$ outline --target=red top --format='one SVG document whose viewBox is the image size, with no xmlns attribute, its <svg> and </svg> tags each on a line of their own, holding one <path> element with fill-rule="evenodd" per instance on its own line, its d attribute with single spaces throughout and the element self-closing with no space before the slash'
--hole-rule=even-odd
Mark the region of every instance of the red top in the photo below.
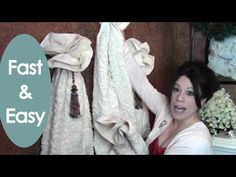
<svg viewBox="0 0 236 177">
<path fill-rule="evenodd" d="M 156 138 L 149 146 L 150 154 L 153 155 L 163 155 L 166 149 L 166 147 L 160 147 L 159 145 L 158 138 Z"/>
</svg>

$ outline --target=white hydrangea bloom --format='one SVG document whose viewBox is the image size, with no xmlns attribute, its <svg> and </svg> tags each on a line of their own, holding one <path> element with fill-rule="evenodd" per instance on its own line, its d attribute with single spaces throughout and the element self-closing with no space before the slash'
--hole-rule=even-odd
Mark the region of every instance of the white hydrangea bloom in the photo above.
<svg viewBox="0 0 236 177">
<path fill-rule="evenodd" d="M 220 90 L 216 91 L 211 99 L 203 106 L 199 112 L 200 115 L 203 121 L 207 126 L 212 134 L 217 135 L 219 130 L 227 131 L 232 129 L 236 130 L 236 106 L 230 97 L 230 96 L 227 92 L 226 93 L 224 87 Z"/>
</svg>

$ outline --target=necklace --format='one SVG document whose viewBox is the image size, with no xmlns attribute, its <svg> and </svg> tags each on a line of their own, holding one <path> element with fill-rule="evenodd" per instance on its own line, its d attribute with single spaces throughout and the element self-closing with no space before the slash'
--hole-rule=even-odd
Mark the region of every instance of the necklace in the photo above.
<svg viewBox="0 0 236 177">
<path fill-rule="evenodd" d="M 70 108 L 70 116 L 73 118 L 78 118 L 78 117 L 80 114 L 80 106 L 79 104 L 77 90 L 78 90 L 76 84 L 75 86 L 75 81 L 74 72 L 72 72 L 72 82 L 71 93 Z"/>
</svg>

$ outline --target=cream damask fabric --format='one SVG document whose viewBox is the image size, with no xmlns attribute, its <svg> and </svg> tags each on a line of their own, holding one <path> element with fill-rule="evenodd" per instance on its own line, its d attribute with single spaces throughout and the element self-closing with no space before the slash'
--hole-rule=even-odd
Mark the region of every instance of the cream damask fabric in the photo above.
<svg viewBox="0 0 236 177">
<path fill-rule="evenodd" d="M 144 140 L 144 139 L 148 134 L 150 130 L 149 119 L 149 115 L 147 107 L 144 104 L 142 109 L 135 109 L 134 93 L 126 71 L 124 65 L 124 47 L 125 39 L 123 35 L 125 30 L 130 23 L 119 23 L 103 22 L 101 25 L 100 30 L 97 36 L 96 50 L 94 72 L 93 108 L 94 136 L 95 150 L 96 154 L 148 154 L 148 148 Z M 134 48 L 135 52 L 137 52 L 137 58 L 141 63 L 143 55 L 141 55 L 141 50 Z M 144 48 L 135 40 L 130 40 L 128 43 L 137 47 Z M 147 69 L 147 73 L 151 71 L 152 67 Z"/>
<path fill-rule="evenodd" d="M 48 61 L 49 68 L 54 68 L 54 71 L 52 79 L 52 95 L 48 121 L 44 131 L 41 143 L 41 147 L 42 149 L 41 154 L 86 154 L 90 155 L 94 154 L 93 149 L 93 135 L 90 110 L 85 84 L 81 72 L 85 70 L 89 64 L 93 55 L 93 51 L 91 47 L 91 41 L 87 38 L 78 34 L 62 33 L 55 33 L 51 32 L 45 37 L 41 43 L 41 47 L 44 49 L 45 53 L 52 56 Z M 80 105 L 80 112 L 81 114 L 79 118 L 71 118 L 69 114 L 70 106 L 70 100 L 72 81 L 72 70 L 75 74 L 75 84 L 78 89 L 78 97 Z"/>
</svg>

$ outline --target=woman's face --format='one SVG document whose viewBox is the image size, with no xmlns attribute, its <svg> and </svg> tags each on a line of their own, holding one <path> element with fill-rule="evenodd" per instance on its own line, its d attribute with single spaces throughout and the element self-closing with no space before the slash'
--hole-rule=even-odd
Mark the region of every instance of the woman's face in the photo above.
<svg viewBox="0 0 236 177">
<path fill-rule="evenodd" d="M 173 88 L 172 87 L 171 101 L 170 103 L 171 113 L 174 119 L 176 119 L 181 120 L 190 118 L 196 115 L 198 107 L 197 106 L 195 100 L 192 83 L 191 82 L 186 76 L 181 76 L 176 82 Z"/>
</svg>

